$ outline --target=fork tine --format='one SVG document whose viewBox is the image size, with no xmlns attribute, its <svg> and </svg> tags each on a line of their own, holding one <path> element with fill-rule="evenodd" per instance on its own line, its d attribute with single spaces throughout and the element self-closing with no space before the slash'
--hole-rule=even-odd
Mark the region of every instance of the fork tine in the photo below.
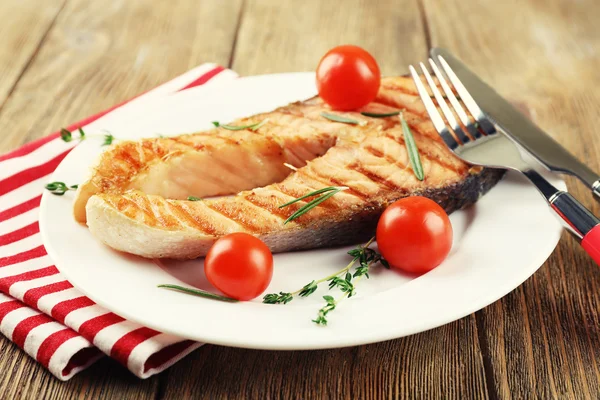
<svg viewBox="0 0 600 400">
<path fill-rule="evenodd" d="M 419 94 L 432 121 L 436 130 L 450 149 L 456 149 L 460 144 L 457 142 L 449 131 L 443 119 L 429 95 L 415 68 L 411 64 L 409 68 L 412 78 L 417 88 Z"/>
<path fill-rule="evenodd" d="M 461 127 L 458 123 L 452 112 L 448 106 L 442 95 L 426 67 L 423 63 L 420 63 L 421 68 L 428 84 L 434 95 L 444 115 L 450 126 L 460 141 L 464 144 L 470 141 L 470 139 L 463 131 Z"/>
<path fill-rule="evenodd" d="M 491 135 L 497 132 L 495 128 L 482 111 L 459 79 L 449 65 L 441 55 L 438 55 L 437 58 L 444 71 L 461 97 L 464 104 L 480 125 L 482 129 L 486 134 Z"/>
<path fill-rule="evenodd" d="M 440 82 L 441 85 L 453 108 L 459 117 L 462 123 L 467 129 L 470 135 L 475 139 L 476 139 L 482 136 L 476 127 L 471 122 L 463 108 L 460 104 L 454 93 L 448 84 L 444 76 L 439 69 L 436 63 L 430 58 L 429 61 L 430 64 L 434 73 Z"/>
</svg>

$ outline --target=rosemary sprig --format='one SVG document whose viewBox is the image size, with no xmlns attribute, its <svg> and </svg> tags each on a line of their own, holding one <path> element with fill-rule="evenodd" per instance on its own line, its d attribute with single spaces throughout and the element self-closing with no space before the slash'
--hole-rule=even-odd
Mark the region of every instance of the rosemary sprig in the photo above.
<svg viewBox="0 0 600 400">
<path fill-rule="evenodd" d="M 323 297 L 326 301 L 326 305 L 320 309 L 314 322 L 320 325 L 327 325 L 327 314 L 335 309 L 339 302 L 354 295 L 357 282 L 363 277 L 369 278 L 368 272 L 371 266 L 379 262 L 386 268 L 390 268 L 388 262 L 378 253 L 374 250 L 369 248 L 375 238 L 371 238 L 366 244 L 348 252 L 353 258 L 347 266 L 336 272 L 324 278 L 318 280 L 314 280 L 294 292 L 283 292 L 267 294 L 263 298 L 263 303 L 270 304 L 286 304 L 292 301 L 295 296 L 307 297 L 316 291 L 320 283 L 327 282 L 330 290 L 337 288 L 342 292 L 342 296 L 336 301 L 330 294 Z M 359 263 L 353 274 L 349 271 L 357 262 Z"/>
<path fill-rule="evenodd" d="M 424 172 L 419 153 L 418 149 L 411 131 L 407 123 L 402 114 L 400 114 L 401 123 L 404 135 L 405 143 L 411 165 L 412 168 L 415 175 L 418 180 L 423 181 L 425 177 Z"/>
<path fill-rule="evenodd" d="M 363 126 L 366 125 L 366 121 L 360 121 L 342 116 L 330 113 L 325 112 L 321 112 L 321 116 L 332 121 L 337 122 L 343 123 L 352 124 Z"/>
<path fill-rule="evenodd" d="M 69 186 L 67 185 L 63 182 L 56 181 L 54 182 L 49 183 L 44 187 L 48 190 L 53 194 L 60 196 L 64 195 L 67 191 L 72 190 L 76 190 L 78 187 L 78 185 L 73 185 Z"/>
<path fill-rule="evenodd" d="M 268 121 L 268 118 L 257 123 L 246 125 L 237 125 L 239 126 L 233 125 L 221 124 L 217 121 L 212 122 L 215 127 L 220 127 L 229 130 L 233 131 L 237 131 L 247 129 L 254 131 L 256 131 Z"/>
<path fill-rule="evenodd" d="M 103 137 L 104 139 L 102 146 L 110 145 L 116 139 L 113 135 L 109 133 L 102 135 L 87 135 L 80 126 L 77 130 L 79 134 L 79 137 L 74 137 L 72 132 L 64 128 L 61 128 L 60 133 L 61 139 L 65 142 L 70 142 L 74 140 L 78 140 L 82 141 L 89 137 Z"/>
<path fill-rule="evenodd" d="M 207 291 L 185 287 L 177 285 L 169 284 L 161 284 L 156 287 L 170 289 L 201 297 L 228 302 L 238 302 L 238 300 L 228 297 L 215 294 Z"/>
<path fill-rule="evenodd" d="M 397 112 L 382 113 L 362 112 L 360 113 L 363 115 L 368 117 L 377 118 L 383 118 L 392 116 L 396 116 L 400 114 L 400 111 L 395 111 Z"/>
<path fill-rule="evenodd" d="M 348 187 L 339 187 L 332 186 L 324 188 L 309 193 L 279 206 L 281 208 L 288 206 L 304 199 L 318 195 L 320 195 L 306 204 L 300 208 L 294 213 L 284 221 L 284 225 L 293 220 L 303 215 L 312 209 L 336 194 L 340 192 L 348 189 Z"/>
<path fill-rule="evenodd" d="M 188 196 L 187 199 L 189 201 L 199 201 L 203 200 L 202 198 L 193 196 Z"/>
</svg>

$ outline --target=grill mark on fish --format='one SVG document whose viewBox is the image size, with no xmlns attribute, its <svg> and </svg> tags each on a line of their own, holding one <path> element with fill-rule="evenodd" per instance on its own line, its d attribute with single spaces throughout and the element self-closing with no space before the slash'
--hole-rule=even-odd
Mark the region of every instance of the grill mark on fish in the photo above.
<svg viewBox="0 0 600 400">
<path fill-rule="evenodd" d="M 387 188 L 392 190 L 396 190 L 400 189 L 400 187 L 387 179 L 376 174 L 363 168 L 360 163 L 354 163 L 347 165 L 347 169 L 348 168 L 359 173 L 376 184 L 381 186 L 385 186 Z"/>
<path fill-rule="evenodd" d="M 317 172 L 312 169 L 313 174 L 309 173 L 304 169 L 299 169 L 296 173 L 303 175 L 322 184 L 323 187 L 334 186 L 340 186 L 349 187 L 344 191 L 346 194 L 350 194 L 364 201 L 366 201 L 369 197 L 369 195 L 358 190 L 352 187 L 336 178 L 332 177 L 326 177 L 319 174 L 316 176 Z M 328 203 L 326 202 L 321 204 Z"/>
<path fill-rule="evenodd" d="M 429 162 L 434 163 L 442 167 L 450 170 L 460 175 L 464 170 L 458 169 L 453 164 L 447 163 L 437 157 L 425 149 L 421 148 L 418 148 L 419 155 L 421 159 L 425 159 Z M 392 140 L 401 145 L 406 145 L 403 137 L 393 135 L 386 132 L 385 137 Z M 384 156 L 383 158 L 387 161 L 395 164 L 399 164 L 399 161 L 394 159 L 390 157 Z M 374 155 L 376 154 L 370 153 Z"/>
<path fill-rule="evenodd" d="M 261 227 L 251 221 L 249 221 L 244 218 L 245 216 L 231 211 L 228 207 L 227 202 L 219 203 L 213 201 L 205 204 L 208 208 L 235 222 L 240 225 L 249 232 L 254 233 L 258 233 L 261 229 Z"/>
<path fill-rule="evenodd" d="M 283 208 L 274 207 L 268 206 L 263 203 L 259 203 L 255 201 L 253 201 L 246 195 L 247 196 L 242 196 L 243 199 L 254 207 L 255 207 L 263 211 L 280 219 L 281 220 L 285 220 L 289 216 L 284 216 L 283 211 L 282 213 Z"/>
<path fill-rule="evenodd" d="M 222 135 L 218 136 L 218 137 L 228 143 L 233 145 L 238 146 L 240 145 L 240 141 L 227 136 L 220 136 Z"/>
<path fill-rule="evenodd" d="M 382 82 L 381 85 L 382 88 L 392 91 L 394 91 L 409 95 L 416 97 L 420 96 L 419 95 L 418 92 L 410 90 L 410 89 L 404 86 L 398 84 L 394 82 L 390 83 L 386 82 Z"/>
<path fill-rule="evenodd" d="M 222 230 L 220 230 L 206 218 L 199 213 L 194 214 L 189 210 L 189 206 L 182 202 L 166 201 L 166 207 L 178 218 L 186 222 L 200 231 L 207 234 L 212 235 L 223 234 Z"/>
<path fill-rule="evenodd" d="M 152 197 L 146 196 L 149 204 L 152 209 L 153 214 L 161 225 L 164 226 L 174 227 L 175 226 L 181 226 L 180 221 L 165 207 L 166 201 L 162 198 Z M 168 212 L 162 211 L 167 210 Z"/>
<path fill-rule="evenodd" d="M 364 149 L 368 151 L 368 152 L 376 157 L 381 158 L 385 158 L 387 162 L 388 161 L 389 161 L 385 156 L 385 154 L 379 150 L 369 145 L 365 145 L 367 146 L 364 146 Z"/>
<path fill-rule="evenodd" d="M 334 177 L 330 176 L 322 176 L 316 171 L 312 169 L 313 174 L 309 173 L 302 169 L 301 169 L 296 172 L 300 172 L 306 176 L 324 185 L 324 187 L 331 186 L 344 186 L 349 189 L 344 190 L 344 193 L 350 194 L 360 199 L 365 202 L 369 199 L 370 195 L 350 186 L 347 182 L 344 182 Z"/>
<path fill-rule="evenodd" d="M 274 215 L 279 217 L 284 220 L 286 219 L 296 211 L 301 207 L 296 207 L 296 210 L 293 209 L 292 205 L 282 208 L 280 208 L 265 201 L 259 201 L 265 198 L 252 193 L 243 197 L 249 202 L 255 206 L 263 209 Z M 277 196 L 270 195 L 274 198 Z"/>
</svg>

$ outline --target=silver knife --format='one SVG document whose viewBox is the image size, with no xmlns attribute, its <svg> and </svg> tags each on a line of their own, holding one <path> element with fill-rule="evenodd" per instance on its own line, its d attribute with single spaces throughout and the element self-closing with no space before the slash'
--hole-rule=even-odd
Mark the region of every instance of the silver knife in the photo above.
<svg viewBox="0 0 600 400">
<path fill-rule="evenodd" d="M 437 62 L 439 55 L 447 62 L 471 95 L 477 104 L 489 118 L 507 133 L 513 139 L 545 166 L 552 171 L 576 176 L 590 188 L 600 200 L 600 174 L 596 173 L 572 155 L 568 151 L 521 113 L 493 89 L 478 77 L 447 50 L 439 48 L 433 48 L 430 52 L 432 58 Z"/>
</svg>

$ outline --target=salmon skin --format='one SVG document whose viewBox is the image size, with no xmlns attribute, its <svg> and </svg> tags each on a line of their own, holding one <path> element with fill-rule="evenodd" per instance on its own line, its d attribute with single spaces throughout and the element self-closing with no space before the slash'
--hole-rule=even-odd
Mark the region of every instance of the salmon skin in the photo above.
<svg viewBox="0 0 600 400">
<path fill-rule="evenodd" d="M 115 144 L 100 156 L 89 180 L 79 187 L 74 206 L 75 219 L 86 223 L 95 237 L 114 249 L 150 258 L 169 258 L 186 259 L 204 256 L 218 237 L 235 232 L 247 232 L 260 238 L 275 252 L 354 244 L 368 240 L 374 233 L 378 218 L 388 205 L 403 197 L 421 195 L 436 200 L 448 213 L 468 206 L 475 202 L 501 179 L 504 171 L 470 166 L 461 161 L 449 151 L 435 130 L 409 77 L 384 78 L 376 100 L 360 111 L 383 113 L 401 110 L 413 134 L 421 159 L 426 179 L 419 181 L 411 169 L 399 117 L 371 118 L 356 112 L 333 112 L 317 97 L 283 107 L 270 112 L 234 121 L 231 125 L 241 126 L 264 123 L 256 129 L 229 130 L 221 127 L 209 131 L 169 138 L 155 138 Z M 329 186 L 345 186 L 350 189 L 338 193 L 300 217 L 286 224 L 285 220 L 307 202 L 302 201 L 283 208 L 278 206 L 315 190 Z M 332 121 L 322 116 L 322 112 L 334 113 L 359 122 L 354 124 Z M 188 196 L 202 197 L 225 196 L 195 201 L 186 200 Z"/>
</svg>

